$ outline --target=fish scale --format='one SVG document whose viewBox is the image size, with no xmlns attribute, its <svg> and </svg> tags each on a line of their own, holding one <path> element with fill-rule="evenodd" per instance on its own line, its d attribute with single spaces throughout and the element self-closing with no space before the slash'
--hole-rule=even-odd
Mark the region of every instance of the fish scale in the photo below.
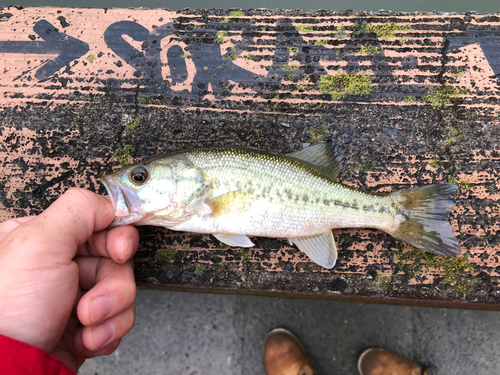
<svg viewBox="0 0 500 375">
<path fill-rule="evenodd" d="M 460 255 L 460 246 L 447 219 L 453 204 L 452 198 L 458 186 L 452 184 L 437 184 L 383 195 L 366 192 L 334 182 L 344 161 L 343 151 L 331 142 L 323 142 L 285 156 L 279 155 L 252 148 L 238 147 L 220 147 L 195 149 L 171 153 L 129 166 L 102 178 L 115 209 L 113 226 L 129 224 L 162 226 L 174 230 L 211 234 L 227 245 L 247 247 L 254 245 L 248 236 L 258 236 L 286 238 L 317 263 L 326 268 L 333 268 L 337 258 L 337 251 L 331 228 L 365 227 L 378 228 L 411 245 L 442 255 Z"/>
<path fill-rule="evenodd" d="M 246 212 L 232 211 L 227 217 L 210 220 L 209 215 L 204 215 L 198 220 L 182 224 L 178 229 L 187 231 L 188 226 L 195 225 L 195 232 L 212 233 L 216 232 L 229 233 L 239 233 L 243 231 L 249 235 L 276 237 L 293 237 L 324 233 L 327 229 L 349 227 L 363 227 L 392 228 L 395 223 L 395 215 L 390 211 L 378 212 L 381 207 L 390 207 L 394 198 L 364 193 L 336 183 L 313 165 L 297 159 L 282 157 L 256 150 L 236 148 L 197 149 L 186 153 L 187 158 L 202 169 L 213 187 L 213 196 L 217 196 L 233 191 L 246 190 L 250 193 L 246 198 L 251 201 L 251 208 Z M 363 211 L 363 207 L 373 206 L 373 211 Z"/>
</svg>

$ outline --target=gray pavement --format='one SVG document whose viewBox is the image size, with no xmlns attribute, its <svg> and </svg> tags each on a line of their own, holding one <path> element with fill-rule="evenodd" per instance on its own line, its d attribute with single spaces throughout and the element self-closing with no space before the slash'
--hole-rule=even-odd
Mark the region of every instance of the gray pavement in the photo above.
<svg viewBox="0 0 500 375">
<path fill-rule="evenodd" d="M 382 347 L 405 355 L 428 367 L 428 375 L 500 374 L 500 361 L 498 357 L 500 346 L 500 312 L 459 310 L 361 304 L 356 303 L 234 295 L 225 295 L 139 290 L 137 300 L 137 318 L 135 327 L 122 342 L 118 350 L 110 356 L 88 360 L 78 373 L 83 375 L 128 374 L 229 375 L 264 375 L 262 360 L 262 345 L 267 332 L 276 327 L 284 327 L 295 333 L 301 340 L 310 355 L 318 374 L 357 374 L 356 365 L 357 356 L 365 349 L 372 346 Z"/>
</svg>

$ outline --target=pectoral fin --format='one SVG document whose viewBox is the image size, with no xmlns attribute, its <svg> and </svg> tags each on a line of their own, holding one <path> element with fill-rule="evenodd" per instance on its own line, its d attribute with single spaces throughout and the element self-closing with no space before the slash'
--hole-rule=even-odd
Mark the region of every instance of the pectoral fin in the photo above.
<svg viewBox="0 0 500 375">
<path fill-rule="evenodd" d="M 237 213 L 242 213 L 247 211 L 251 208 L 252 198 L 252 194 L 246 190 L 241 191 L 235 191 L 223 194 L 215 197 L 208 201 L 208 205 L 212 208 L 212 217 L 219 216 L 227 215 Z"/>
<path fill-rule="evenodd" d="M 228 234 L 213 234 L 213 236 L 219 240 L 221 242 L 226 244 L 230 246 L 241 247 L 250 247 L 254 246 L 254 244 L 246 235 Z"/>
<path fill-rule="evenodd" d="M 331 231 L 330 231 L 321 235 L 309 237 L 304 237 L 289 239 L 292 242 L 302 251 L 308 255 L 314 262 L 325 268 L 330 269 L 335 265 L 337 257 L 337 251 L 333 235 Z"/>
</svg>

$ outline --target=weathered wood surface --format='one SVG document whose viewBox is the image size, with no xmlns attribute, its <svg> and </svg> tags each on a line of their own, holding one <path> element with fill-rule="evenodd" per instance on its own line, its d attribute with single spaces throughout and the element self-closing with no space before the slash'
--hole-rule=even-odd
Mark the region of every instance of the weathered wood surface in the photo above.
<svg viewBox="0 0 500 375">
<path fill-rule="evenodd" d="M 274 11 L 258 10 L 235 12 L 209 10 L 195 11 L 41 8 L 6 8 L 0 10 L 0 160 L 0 220 L 41 212 L 68 187 L 79 186 L 104 193 L 98 177 L 122 163 L 188 147 L 235 144 L 288 153 L 328 137 L 344 145 L 348 159 L 339 179 L 343 183 L 376 192 L 386 192 L 442 181 L 457 181 L 461 187 L 450 219 L 462 246 L 465 256 L 456 260 L 422 255 L 381 232 L 373 230 L 334 230 L 340 258 L 331 272 L 316 265 L 284 240 L 254 237 L 254 249 L 226 248 L 211 236 L 173 232 L 160 228 L 141 228 L 142 243 L 136 258 L 137 283 L 157 287 L 243 292 L 387 302 L 500 308 L 500 206 L 499 153 L 500 97 L 500 20 L 499 15 Z M 373 87 L 369 94 L 347 94 L 342 99 L 320 91 L 321 77 L 343 73 L 369 76 Z M 429 95 L 432 87 L 444 87 L 453 97 Z"/>
</svg>

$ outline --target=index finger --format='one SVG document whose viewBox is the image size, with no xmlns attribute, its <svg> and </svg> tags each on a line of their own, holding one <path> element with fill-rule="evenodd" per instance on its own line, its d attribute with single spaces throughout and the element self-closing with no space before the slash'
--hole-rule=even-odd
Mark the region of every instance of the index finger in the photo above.
<svg viewBox="0 0 500 375">
<path fill-rule="evenodd" d="M 118 263 L 124 263 L 130 259 L 131 259 L 137 250 L 139 242 L 139 235 L 137 229 L 131 225 L 123 226 L 101 231 L 93 234 L 86 243 L 78 248 L 77 256 L 100 256 L 109 257 Z"/>
</svg>

